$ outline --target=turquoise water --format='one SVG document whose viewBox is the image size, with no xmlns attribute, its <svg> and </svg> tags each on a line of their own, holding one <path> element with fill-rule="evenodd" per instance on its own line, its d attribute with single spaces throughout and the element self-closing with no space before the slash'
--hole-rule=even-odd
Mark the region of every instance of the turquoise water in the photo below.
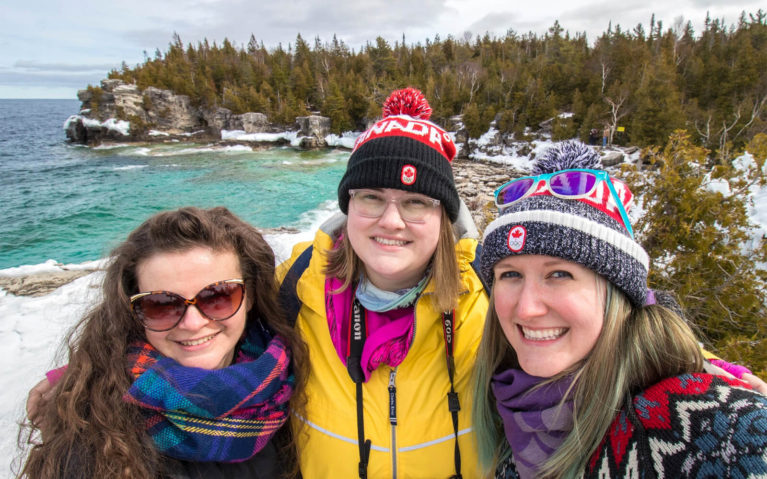
<svg viewBox="0 0 767 479">
<path fill-rule="evenodd" d="M 345 168 L 348 152 L 338 150 L 300 151 L 285 147 L 255 151 L 243 146 L 227 147 L 189 143 L 128 145 L 92 148 L 66 144 L 62 126 L 67 117 L 78 110 L 80 102 L 65 100 L 0 100 L 0 264 L 0 268 L 43 263 L 50 258 L 66 264 L 101 258 L 142 221 L 155 212 L 187 205 L 206 207 L 224 205 L 254 225 L 264 228 L 288 226 L 306 230 L 312 219 L 308 212 L 332 208 L 337 186 Z"/>
</svg>

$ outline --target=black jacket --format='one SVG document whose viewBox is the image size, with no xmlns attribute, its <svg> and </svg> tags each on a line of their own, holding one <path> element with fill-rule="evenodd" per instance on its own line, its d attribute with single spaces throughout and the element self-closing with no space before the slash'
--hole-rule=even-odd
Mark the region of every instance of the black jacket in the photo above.
<svg viewBox="0 0 767 479">
<path fill-rule="evenodd" d="M 168 458 L 164 465 L 165 469 L 162 477 L 168 479 L 268 479 L 280 477 L 281 467 L 279 462 L 276 448 L 271 440 L 263 449 L 252 458 L 244 462 L 230 463 L 202 462 L 194 462 L 184 461 Z"/>
</svg>

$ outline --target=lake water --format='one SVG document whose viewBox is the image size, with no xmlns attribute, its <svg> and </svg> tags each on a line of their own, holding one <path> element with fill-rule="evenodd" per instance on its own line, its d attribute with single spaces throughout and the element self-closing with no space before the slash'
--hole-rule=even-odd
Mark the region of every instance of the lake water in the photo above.
<svg viewBox="0 0 767 479">
<path fill-rule="evenodd" d="M 63 263 L 77 263 L 100 258 L 140 223 L 155 212 L 187 205 L 203 207 L 226 206 L 242 218 L 260 228 L 287 226 L 306 231 L 316 226 L 317 219 L 337 208 L 336 187 L 344 171 L 349 153 L 343 150 L 298 151 L 287 146 L 255 150 L 248 146 L 223 146 L 185 143 L 112 145 L 93 148 L 67 144 L 63 128 L 64 121 L 79 110 L 79 102 L 70 100 L 0 100 L 0 209 L 3 219 L 0 223 L 0 269 L 42 263 L 50 259 Z"/>
</svg>

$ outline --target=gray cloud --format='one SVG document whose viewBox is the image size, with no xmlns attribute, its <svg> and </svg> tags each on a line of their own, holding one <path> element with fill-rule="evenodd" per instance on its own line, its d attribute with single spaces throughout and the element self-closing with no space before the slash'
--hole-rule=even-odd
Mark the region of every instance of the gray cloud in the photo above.
<svg viewBox="0 0 767 479">
<path fill-rule="evenodd" d="M 195 10 L 183 20 L 168 21 L 154 18 L 152 23 L 165 26 L 161 28 L 127 31 L 123 36 L 152 55 L 156 47 L 163 51 L 170 41 L 174 31 L 180 35 L 183 42 L 195 44 L 205 38 L 220 43 L 225 37 L 237 45 L 246 44 L 251 35 L 269 47 L 293 42 L 299 33 L 310 44 L 318 36 L 322 42 L 330 41 L 334 34 L 352 47 L 358 47 L 380 35 L 388 39 L 399 39 L 405 31 L 423 30 L 424 38 L 408 38 L 408 41 L 420 41 L 435 34 L 434 28 L 441 16 L 450 12 L 445 0 L 424 0 L 420 2 L 376 0 L 365 2 L 353 0 L 335 0 L 321 3 L 310 0 L 292 0 L 281 2 L 258 3 L 244 0 L 199 3 L 183 8 Z M 189 20 L 190 15 L 198 17 L 198 21 Z"/>
<path fill-rule="evenodd" d="M 524 31 L 520 32 L 521 29 L 526 28 L 521 26 L 521 23 L 518 19 L 516 14 L 509 12 L 502 12 L 500 13 L 493 13 L 486 15 L 479 20 L 466 27 L 466 30 L 472 33 L 475 38 L 478 35 L 482 36 L 487 32 L 492 32 L 503 36 L 507 31 L 511 29 L 519 33 L 525 33 Z"/>
<path fill-rule="evenodd" d="M 744 9 L 748 12 L 748 6 L 753 5 L 758 5 L 763 2 L 760 0 L 740 0 L 737 2 L 737 6 L 730 0 L 690 0 L 691 5 L 696 8 L 707 8 L 724 7 L 730 9 L 735 9 L 739 10 Z"/>
<path fill-rule="evenodd" d="M 20 68 L 28 71 L 47 72 L 103 72 L 108 71 L 116 67 L 116 65 L 110 64 L 79 64 L 57 63 L 48 63 L 26 60 L 18 60 L 12 65 L 16 68 Z"/>
<path fill-rule="evenodd" d="M 0 85 L 7 86 L 46 87 L 57 87 L 79 89 L 83 89 L 89 84 L 98 85 L 101 79 L 106 78 L 106 72 L 87 74 L 57 74 L 13 71 L 6 69 L 0 69 Z"/>
</svg>

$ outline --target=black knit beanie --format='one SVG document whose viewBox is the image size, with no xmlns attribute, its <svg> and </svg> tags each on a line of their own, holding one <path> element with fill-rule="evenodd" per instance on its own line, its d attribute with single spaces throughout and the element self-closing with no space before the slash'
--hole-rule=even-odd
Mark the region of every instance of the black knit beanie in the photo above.
<svg viewBox="0 0 767 479">
<path fill-rule="evenodd" d="M 553 196 L 547 191 L 538 190 L 533 194 L 515 202 L 503 210 L 500 216 L 485 229 L 481 262 L 481 272 L 488 285 L 493 283 L 493 265 L 508 255 L 545 255 L 558 257 L 580 264 L 604 277 L 624 292 L 634 306 L 644 306 L 648 291 L 647 282 L 649 258 L 644 249 L 632 238 L 623 224 L 612 211 L 609 202 L 614 200 L 608 191 L 594 192 L 591 197 L 578 199 L 565 199 Z M 534 175 L 575 168 L 599 169 L 599 158 L 594 150 L 576 141 L 566 141 L 558 144 L 546 151 L 533 168 Z M 625 187 L 623 201 L 628 211 L 633 196 Z M 604 184 L 597 188 L 607 188 Z"/>
<path fill-rule="evenodd" d="M 437 125 L 429 121 L 431 109 L 420 91 L 410 88 L 392 92 L 383 105 L 383 118 L 358 137 L 338 189 L 339 208 L 348 215 L 349 190 L 360 188 L 389 188 L 418 193 L 440 200 L 452 222 L 457 219 L 460 202 L 452 172 L 451 163 L 457 150 L 449 134 Z"/>
</svg>

